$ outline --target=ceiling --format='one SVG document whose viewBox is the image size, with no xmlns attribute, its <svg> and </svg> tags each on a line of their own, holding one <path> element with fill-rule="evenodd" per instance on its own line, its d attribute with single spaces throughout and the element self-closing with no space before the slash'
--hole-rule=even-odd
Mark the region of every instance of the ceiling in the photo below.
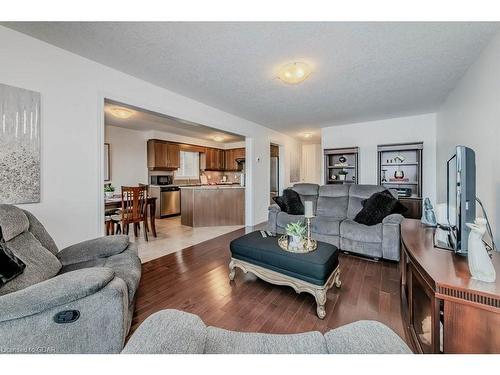
<svg viewBox="0 0 500 375">
<path fill-rule="evenodd" d="M 431 23 L 413 22 L 408 23 L 370 22 L 249 22 L 245 23 L 203 22 L 30 22 L 26 23 L 3 23 L 7 26 L 88 58 L 241 117 L 295 136 L 308 130 L 318 134 L 321 127 L 431 112 L 437 109 L 499 28 L 500 23 L 446 22 Z M 278 66 L 293 61 L 305 61 L 313 67 L 313 73 L 309 79 L 297 86 L 289 86 L 276 79 Z"/>
<path fill-rule="evenodd" d="M 226 132 L 202 125 L 178 119 L 118 102 L 106 100 L 104 105 L 105 119 L 105 125 L 111 126 L 115 126 L 127 129 L 146 131 L 152 130 L 161 131 L 188 137 L 219 143 L 231 143 L 244 141 L 245 137 Z M 119 118 L 113 115 L 111 109 L 116 107 L 129 109 L 132 113 L 132 116 L 126 119 Z M 222 138 L 215 141 L 214 137 Z"/>
</svg>

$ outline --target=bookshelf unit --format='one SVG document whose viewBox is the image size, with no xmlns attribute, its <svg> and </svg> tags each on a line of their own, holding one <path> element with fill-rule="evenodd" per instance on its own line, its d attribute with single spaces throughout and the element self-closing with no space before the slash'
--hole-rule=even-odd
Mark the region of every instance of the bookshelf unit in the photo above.
<svg viewBox="0 0 500 375">
<path fill-rule="evenodd" d="M 422 212 L 422 164 L 423 142 L 417 142 L 413 143 L 407 143 L 380 145 L 378 147 L 378 184 L 386 187 L 389 189 L 396 189 L 400 200 L 408 209 L 404 216 L 410 218 L 420 219 Z"/>
<path fill-rule="evenodd" d="M 357 184 L 359 180 L 359 165 L 358 163 L 359 147 L 349 147 L 347 148 L 338 148 L 326 149 L 324 150 L 325 170 L 325 184 Z"/>
</svg>

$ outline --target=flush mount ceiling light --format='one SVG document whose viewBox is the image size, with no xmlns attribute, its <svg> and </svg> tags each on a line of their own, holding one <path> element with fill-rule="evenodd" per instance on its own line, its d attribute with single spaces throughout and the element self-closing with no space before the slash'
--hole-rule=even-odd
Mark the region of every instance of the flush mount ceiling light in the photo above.
<svg viewBox="0 0 500 375">
<path fill-rule="evenodd" d="M 220 136 L 215 136 L 214 135 L 213 140 L 217 142 L 221 142 L 224 141 L 224 137 Z"/>
<path fill-rule="evenodd" d="M 308 139 L 312 137 L 313 135 L 313 134 L 309 132 L 304 132 L 306 133 L 302 133 L 302 137 Z"/>
<path fill-rule="evenodd" d="M 126 119 L 132 116 L 134 113 L 133 111 L 126 108 L 120 107 L 111 107 L 109 110 L 112 115 L 118 118 L 122 119 Z"/>
<path fill-rule="evenodd" d="M 302 82 L 308 78 L 312 72 L 311 67 L 307 64 L 303 62 L 293 62 L 284 65 L 280 68 L 278 74 L 278 78 L 282 81 L 288 84 L 298 84 Z"/>
</svg>

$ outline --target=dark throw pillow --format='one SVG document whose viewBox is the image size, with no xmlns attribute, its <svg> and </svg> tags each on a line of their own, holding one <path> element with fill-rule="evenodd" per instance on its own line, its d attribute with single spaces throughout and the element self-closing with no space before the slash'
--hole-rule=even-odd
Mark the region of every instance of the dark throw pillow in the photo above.
<svg viewBox="0 0 500 375">
<path fill-rule="evenodd" d="M 396 201 L 395 205 L 391 214 L 402 214 L 408 211 L 408 208 L 401 203 L 400 201 L 395 198 L 394 197 L 389 190 L 385 190 L 374 194 L 384 194 L 388 196 L 392 197 L 397 200 Z M 365 199 L 361 201 L 363 208 L 368 199 Z"/>
<path fill-rule="evenodd" d="M 385 217 L 393 213 L 397 203 L 399 203 L 397 199 L 392 196 L 389 191 L 389 195 L 384 192 L 380 192 L 374 194 L 368 198 L 365 202 L 362 210 L 358 213 L 354 219 L 358 223 L 370 226 L 375 225 L 382 222 Z"/>
<path fill-rule="evenodd" d="M 5 284 L 19 275 L 23 272 L 25 268 L 25 264 L 10 251 L 4 241 L 0 239 L 0 288 L 5 285 Z"/>
<path fill-rule="evenodd" d="M 304 206 L 298 193 L 291 189 L 285 189 L 283 192 L 283 200 L 285 204 L 287 213 L 293 215 L 304 215 Z"/>
<path fill-rule="evenodd" d="M 277 197 L 273 197 L 274 202 L 279 206 L 282 212 L 286 212 L 287 208 L 286 209 L 286 205 L 282 196 L 275 196 Z"/>
</svg>

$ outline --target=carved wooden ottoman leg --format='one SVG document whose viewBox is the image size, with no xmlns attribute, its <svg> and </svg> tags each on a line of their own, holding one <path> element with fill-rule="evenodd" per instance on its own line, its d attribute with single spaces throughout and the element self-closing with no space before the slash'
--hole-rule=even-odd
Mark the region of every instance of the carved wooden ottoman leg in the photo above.
<svg viewBox="0 0 500 375">
<path fill-rule="evenodd" d="M 235 274 L 235 267 L 234 262 L 232 259 L 229 265 L 229 278 L 232 282 L 234 280 Z"/>
<path fill-rule="evenodd" d="M 340 269 L 339 269 L 336 274 L 335 276 L 334 283 L 337 288 L 340 288 L 342 283 L 340 279 Z"/>
<path fill-rule="evenodd" d="M 326 301 L 326 291 L 322 289 L 318 289 L 314 294 L 317 306 L 317 314 L 320 319 L 324 319 L 326 315 L 326 311 L 325 307 Z"/>
</svg>

